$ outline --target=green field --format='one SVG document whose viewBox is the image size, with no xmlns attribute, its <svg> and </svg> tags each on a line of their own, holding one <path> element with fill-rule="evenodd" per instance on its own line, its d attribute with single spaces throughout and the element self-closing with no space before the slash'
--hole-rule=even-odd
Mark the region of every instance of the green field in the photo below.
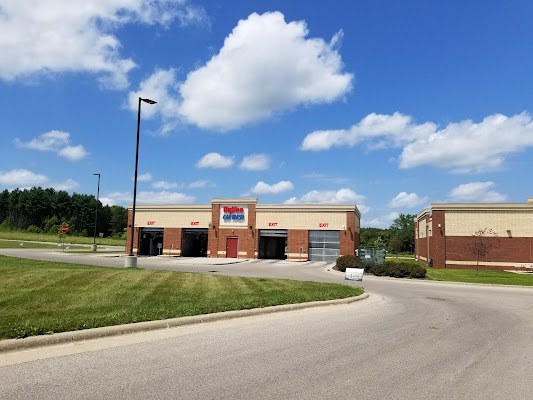
<svg viewBox="0 0 533 400">
<path fill-rule="evenodd" d="M 24 241 L 50 242 L 57 243 L 61 241 L 58 235 L 50 234 L 45 234 L 31 233 L 24 231 L 0 231 L 0 239 L 8 239 Z M 67 233 L 64 238 L 64 241 L 75 244 L 92 244 L 94 239 L 93 237 L 73 236 Z M 97 237 L 95 242 L 99 245 L 125 246 L 125 239 L 101 238 Z"/>
<path fill-rule="evenodd" d="M 476 269 L 443 269 L 427 268 L 427 272 L 426 279 L 440 281 L 449 281 L 471 283 L 493 284 L 514 285 L 533 286 L 533 274 L 520 274 L 502 271 L 493 271 L 479 270 L 479 275 L 476 275 Z"/>
<path fill-rule="evenodd" d="M 19 240 L 14 240 L 0 239 L 0 248 L 17 248 L 42 249 L 44 248 L 54 250 L 62 251 L 64 247 L 55 243 L 45 243 L 27 242 Z M 84 246 L 74 245 L 68 244 L 70 245 L 65 245 L 65 248 L 68 247 L 68 250 L 76 250 L 80 251 L 85 249 L 90 251 L 91 249 Z"/>
<path fill-rule="evenodd" d="M 415 263 L 424 267 L 427 271 L 426 278 L 428 280 L 471 283 L 492 284 L 515 285 L 529 286 L 533 286 L 533 274 L 518 274 L 510 272 L 500 271 L 491 271 L 479 270 L 479 275 L 476 275 L 476 269 L 454 269 L 428 268 L 426 263 L 418 261 L 405 260 L 393 258 L 387 258 L 387 261 L 400 262 L 406 262 Z"/>
<path fill-rule="evenodd" d="M 355 286 L 286 280 L 217 276 L 201 274 L 135 269 L 118 269 L 37 261 L 0 256 L 0 339 L 13 338 L 152 320 L 156 320 L 226 311 L 349 297 L 363 294 L 363 289 Z"/>
</svg>

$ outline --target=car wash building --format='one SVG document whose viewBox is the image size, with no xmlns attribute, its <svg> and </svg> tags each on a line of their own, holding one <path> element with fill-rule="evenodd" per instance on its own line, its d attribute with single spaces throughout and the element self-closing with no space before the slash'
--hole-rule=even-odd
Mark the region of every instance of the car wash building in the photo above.
<svg viewBox="0 0 533 400">
<path fill-rule="evenodd" d="M 359 245 L 360 225 L 360 213 L 356 205 L 314 205 L 297 204 L 265 205 L 257 204 L 257 199 L 250 198 L 213 199 L 210 205 L 136 205 L 133 253 L 139 255 L 165 255 L 169 256 L 279 259 L 306 261 L 320 261 L 333 262 L 341 255 L 353 255 Z M 132 209 L 130 205 L 129 210 L 127 250 L 129 254 Z"/>
<path fill-rule="evenodd" d="M 476 234 L 483 230 L 488 246 L 488 250 L 485 255 L 479 258 L 479 269 L 508 270 L 518 269 L 527 271 L 533 269 L 533 199 L 528 199 L 528 203 L 435 203 L 420 213 L 415 219 L 415 253 L 416 259 L 430 264 L 436 268 L 476 268 L 478 260 L 471 247 L 475 247 Z"/>
</svg>

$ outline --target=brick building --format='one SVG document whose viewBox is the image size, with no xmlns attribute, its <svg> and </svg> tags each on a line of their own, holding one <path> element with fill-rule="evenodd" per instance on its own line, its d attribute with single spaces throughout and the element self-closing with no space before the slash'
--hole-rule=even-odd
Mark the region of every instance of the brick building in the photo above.
<svg viewBox="0 0 533 400">
<path fill-rule="evenodd" d="M 255 198 L 236 198 L 232 199 L 213 199 L 211 205 L 136 205 L 134 246 L 133 253 L 140 255 L 157 255 L 201 257 L 253 258 L 325 261 L 335 261 L 339 255 L 353 255 L 359 245 L 360 225 L 360 213 L 356 205 L 304 205 L 300 204 L 260 205 Z M 129 211 L 127 250 L 129 254 L 131 227 L 131 205 Z"/>
<path fill-rule="evenodd" d="M 500 270 L 529 268 L 533 267 L 533 199 L 528 199 L 528 203 L 435 203 L 431 205 L 431 209 L 425 209 L 415 219 L 415 255 L 417 259 L 428 263 L 431 259 L 434 268 L 476 268 L 476 258 L 470 250 L 474 234 L 479 230 L 490 229 L 495 235 L 487 235 L 492 245 L 488 255 L 479 261 L 480 268 Z"/>
</svg>

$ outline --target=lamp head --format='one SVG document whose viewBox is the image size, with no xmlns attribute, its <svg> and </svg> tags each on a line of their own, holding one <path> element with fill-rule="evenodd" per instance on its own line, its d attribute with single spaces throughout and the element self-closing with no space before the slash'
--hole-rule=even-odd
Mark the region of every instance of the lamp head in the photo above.
<svg viewBox="0 0 533 400">
<path fill-rule="evenodd" d="M 141 101 L 145 102 L 149 104 L 156 104 L 157 102 L 153 100 L 145 98 L 141 98 Z"/>
</svg>

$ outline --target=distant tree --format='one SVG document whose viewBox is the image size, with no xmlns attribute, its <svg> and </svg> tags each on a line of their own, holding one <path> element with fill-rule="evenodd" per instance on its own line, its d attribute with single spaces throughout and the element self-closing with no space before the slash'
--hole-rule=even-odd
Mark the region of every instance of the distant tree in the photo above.
<svg viewBox="0 0 533 400">
<path fill-rule="evenodd" d="M 369 228 L 361 228 L 360 233 L 360 244 L 362 247 L 369 246 L 374 246 L 375 241 L 380 237 L 384 243 L 386 248 L 390 235 L 388 229 L 368 227 Z"/>
<path fill-rule="evenodd" d="M 479 275 L 479 260 L 484 257 L 486 259 L 491 251 L 499 245 L 498 240 L 494 240 L 497 238 L 497 234 L 493 230 L 489 228 L 484 228 L 478 230 L 473 234 L 470 242 L 469 249 L 471 253 L 476 259 L 476 275 Z"/>
<path fill-rule="evenodd" d="M 378 237 L 378 238 L 374 240 L 374 243 L 373 243 L 375 247 L 385 247 L 386 245 L 381 236 Z"/>
<path fill-rule="evenodd" d="M 395 239 L 395 251 L 398 251 L 400 247 L 402 252 L 413 252 L 415 239 L 414 234 L 414 219 L 415 215 L 401 213 L 396 219 L 395 218 L 389 230 L 391 234 L 391 239 Z M 401 242 L 401 246 L 396 245 L 399 242 Z M 389 244 L 391 243 L 389 240 Z"/>
</svg>

